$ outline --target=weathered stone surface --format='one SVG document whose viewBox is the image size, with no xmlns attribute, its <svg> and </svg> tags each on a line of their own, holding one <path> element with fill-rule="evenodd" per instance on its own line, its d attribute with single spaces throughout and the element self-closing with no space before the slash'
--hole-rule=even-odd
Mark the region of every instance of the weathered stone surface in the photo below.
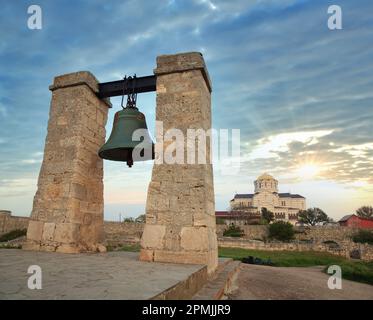
<svg viewBox="0 0 373 320">
<path fill-rule="evenodd" d="M 44 157 L 39 176 L 37 191 L 35 195 L 27 239 L 30 243 L 27 247 L 36 250 L 65 252 L 70 253 L 82 251 L 97 251 L 103 238 L 103 164 L 97 153 L 99 148 L 105 141 L 105 127 L 109 102 L 97 99 L 98 83 L 94 76 L 88 72 L 79 72 L 56 77 L 53 84 L 50 88 L 53 92 L 46 140 Z M 40 242 L 40 247 L 32 246 L 36 240 Z"/>
<path fill-rule="evenodd" d="M 150 262 L 154 261 L 154 250 L 141 249 L 140 254 L 140 260 L 142 261 L 146 261 Z"/>
<path fill-rule="evenodd" d="M 215 230 L 215 217 L 213 179 L 212 165 L 210 163 L 210 139 L 206 138 L 206 164 L 186 164 L 188 154 L 186 146 L 194 143 L 187 138 L 188 129 L 195 129 L 209 130 L 211 126 L 211 84 L 203 58 L 200 53 L 193 52 L 182 54 L 161 56 L 157 58 L 157 67 L 154 72 L 157 76 L 157 100 L 156 119 L 163 122 L 163 132 L 172 129 L 178 129 L 184 136 L 184 164 L 177 164 L 157 163 L 153 166 L 152 177 L 148 190 L 146 209 L 146 225 L 142 238 L 140 260 L 149 261 L 159 261 L 181 263 L 190 263 L 207 264 L 209 273 L 214 271 L 217 265 L 217 244 Z M 156 146 L 156 159 L 162 159 L 165 150 L 170 146 L 171 142 L 166 142 L 162 144 L 158 142 Z M 162 133 L 159 128 L 155 134 L 159 137 Z"/>
<path fill-rule="evenodd" d="M 162 248 L 163 246 L 163 241 L 165 234 L 166 230 L 166 226 L 164 225 L 151 225 L 146 224 L 144 229 L 144 233 L 142 238 L 141 240 L 141 244 L 143 248 Z"/>
<path fill-rule="evenodd" d="M 56 225 L 55 223 L 44 223 L 42 239 L 44 241 L 53 241 L 54 237 L 54 236 Z"/>
<path fill-rule="evenodd" d="M 210 249 L 209 244 L 209 239 L 210 241 L 208 234 L 208 228 L 204 227 L 183 227 L 181 231 L 181 247 L 186 250 L 204 251 L 208 251 Z"/>
<path fill-rule="evenodd" d="M 27 238 L 34 241 L 39 241 L 43 238 L 42 237 L 44 222 L 40 221 L 31 220 L 28 225 Z"/>
</svg>

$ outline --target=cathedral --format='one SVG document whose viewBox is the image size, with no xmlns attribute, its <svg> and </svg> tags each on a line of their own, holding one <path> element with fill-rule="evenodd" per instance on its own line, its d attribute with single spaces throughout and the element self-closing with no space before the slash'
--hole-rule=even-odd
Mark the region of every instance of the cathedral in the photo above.
<svg viewBox="0 0 373 320">
<path fill-rule="evenodd" d="M 298 219 L 298 211 L 306 209 L 306 198 L 298 194 L 284 193 L 278 193 L 278 181 L 270 175 L 265 173 L 258 177 L 254 182 L 254 194 L 236 194 L 230 202 L 231 211 L 243 211 L 254 214 L 260 214 L 262 208 L 265 208 L 274 214 L 275 221 L 279 220 L 288 221 L 294 225 Z"/>
</svg>

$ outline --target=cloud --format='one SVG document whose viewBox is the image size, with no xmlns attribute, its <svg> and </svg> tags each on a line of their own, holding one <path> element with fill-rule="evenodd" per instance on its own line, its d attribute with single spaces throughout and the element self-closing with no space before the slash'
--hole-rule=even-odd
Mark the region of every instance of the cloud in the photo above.
<svg viewBox="0 0 373 320">
<path fill-rule="evenodd" d="M 323 167 L 319 178 L 345 185 L 364 184 L 360 188 L 367 190 L 373 184 L 372 178 L 373 96 L 371 89 L 373 85 L 373 48 L 370 44 L 373 36 L 373 23 L 369 13 L 373 8 L 372 1 L 362 0 L 358 4 L 345 0 L 339 1 L 344 13 L 344 29 L 335 32 L 327 29 L 327 3 L 322 0 L 239 0 L 235 1 L 211 0 L 153 2 L 149 1 L 82 1 L 71 7 L 62 2 L 40 0 L 44 22 L 42 31 L 31 31 L 26 28 L 26 6 L 24 2 L 5 2 L 0 13 L 0 139 L 2 150 L 0 161 L 0 178 L 13 180 L 36 177 L 40 167 L 41 154 L 35 155 L 35 150 L 43 150 L 47 127 L 50 99 L 49 87 L 55 75 L 82 70 L 91 70 L 100 81 L 117 80 L 126 74 L 149 75 L 155 66 L 155 57 L 160 54 L 199 50 L 203 52 L 213 82 L 212 107 L 214 128 L 237 128 L 241 129 L 242 150 L 244 158 L 240 173 L 243 177 L 221 177 L 216 173 L 215 184 L 221 198 L 228 185 L 236 185 L 264 171 L 270 171 L 289 181 L 298 181 L 287 174 L 306 162 L 316 163 Z M 105 168 L 105 190 L 125 189 L 135 184 L 136 199 L 141 199 L 140 193 L 145 192 L 151 173 L 151 166 L 137 166 L 129 171 L 109 163 Z M 154 119 L 155 95 L 139 95 L 140 107 L 146 113 L 149 127 Z M 118 194 L 115 201 L 129 202 Z M 112 109 L 108 127 L 110 132 Z M 115 110 L 118 99 L 113 99 Z"/>
</svg>

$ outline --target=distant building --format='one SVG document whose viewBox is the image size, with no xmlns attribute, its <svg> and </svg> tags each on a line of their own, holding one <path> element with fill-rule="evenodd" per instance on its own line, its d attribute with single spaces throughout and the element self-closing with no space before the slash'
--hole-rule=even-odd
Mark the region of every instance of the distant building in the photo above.
<svg viewBox="0 0 373 320">
<path fill-rule="evenodd" d="M 288 221 L 294 224 L 298 221 L 298 214 L 300 210 L 306 210 L 306 198 L 298 194 L 286 193 L 278 193 L 278 181 L 270 175 L 265 173 L 257 178 L 254 182 L 254 193 L 250 194 L 236 194 L 230 202 L 231 211 L 224 213 L 222 212 L 216 215 L 225 219 L 235 221 L 245 216 L 251 219 L 260 218 L 262 208 L 265 208 L 270 211 L 273 212 L 275 220 L 279 220 Z"/>
<path fill-rule="evenodd" d="M 366 229 L 373 229 L 373 219 L 365 218 L 360 217 L 354 214 L 350 214 L 352 215 L 347 215 L 341 218 L 338 222 L 340 226 L 344 226 L 348 227 Z"/>
</svg>

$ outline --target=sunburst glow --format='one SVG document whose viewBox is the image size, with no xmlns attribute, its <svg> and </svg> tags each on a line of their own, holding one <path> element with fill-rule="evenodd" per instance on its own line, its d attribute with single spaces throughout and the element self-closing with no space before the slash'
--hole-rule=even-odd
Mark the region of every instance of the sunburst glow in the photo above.
<svg viewBox="0 0 373 320">
<path fill-rule="evenodd" d="M 309 179 L 312 178 L 316 177 L 320 171 L 320 167 L 318 165 L 314 164 L 305 164 L 301 166 L 296 170 L 297 175 L 301 178 Z"/>
</svg>

